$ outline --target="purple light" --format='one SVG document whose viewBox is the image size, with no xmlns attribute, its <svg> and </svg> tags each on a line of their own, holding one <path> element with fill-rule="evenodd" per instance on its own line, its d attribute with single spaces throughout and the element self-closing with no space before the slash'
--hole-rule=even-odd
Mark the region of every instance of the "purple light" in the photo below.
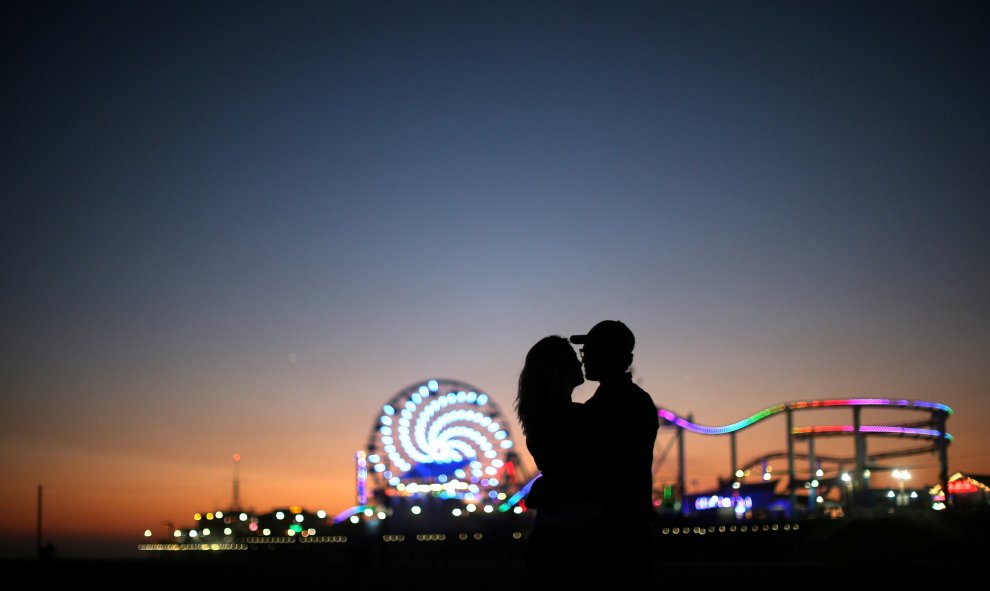
<svg viewBox="0 0 990 591">
<path fill-rule="evenodd" d="M 368 475 L 367 466 L 366 453 L 363 451 L 359 451 L 355 454 L 357 466 L 357 494 L 359 506 L 367 504 L 367 479 Z"/>
</svg>

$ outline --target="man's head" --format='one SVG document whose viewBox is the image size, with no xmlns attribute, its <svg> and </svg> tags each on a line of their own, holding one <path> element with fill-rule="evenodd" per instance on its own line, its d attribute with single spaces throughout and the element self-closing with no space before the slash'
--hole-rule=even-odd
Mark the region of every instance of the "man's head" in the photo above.
<svg viewBox="0 0 990 591">
<path fill-rule="evenodd" d="M 623 375 L 632 363 L 635 340 L 633 333 L 623 322 L 615 320 L 605 320 L 598 323 L 586 335 L 574 335 L 570 337 L 570 342 L 582 346 L 580 350 L 585 370 L 585 375 L 588 380 L 600 381 Z"/>
</svg>

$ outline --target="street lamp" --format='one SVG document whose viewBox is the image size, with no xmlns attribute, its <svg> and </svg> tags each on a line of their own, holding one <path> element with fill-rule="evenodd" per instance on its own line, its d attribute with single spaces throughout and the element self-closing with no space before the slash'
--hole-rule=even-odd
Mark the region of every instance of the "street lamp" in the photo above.
<svg viewBox="0 0 990 591">
<path fill-rule="evenodd" d="M 904 506 L 908 505 L 908 496 L 905 494 L 904 481 L 910 478 L 910 473 L 906 470 L 894 469 L 892 474 L 894 478 L 898 480 L 899 484 L 899 491 L 896 504 L 899 506 Z"/>
</svg>

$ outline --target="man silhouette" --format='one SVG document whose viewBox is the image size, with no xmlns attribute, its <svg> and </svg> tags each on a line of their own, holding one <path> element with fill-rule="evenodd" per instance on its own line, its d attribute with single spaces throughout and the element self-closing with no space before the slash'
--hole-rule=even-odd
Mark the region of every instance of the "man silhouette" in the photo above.
<svg viewBox="0 0 990 591">
<path fill-rule="evenodd" d="M 654 510 L 652 500 L 652 476 L 653 450 L 659 426 L 657 408 L 650 395 L 633 382 L 629 368 L 633 361 L 634 335 L 624 323 L 614 320 L 604 320 L 595 325 L 587 334 L 570 336 L 570 342 L 579 345 L 586 379 L 600 384 L 593 396 L 585 403 L 593 419 L 593 436 L 599 444 L 597 458 L 608 471 L 606 478 L 607 487 L 600 501 L 607 509 L 607 520 L 601 523 L 597 539 L 590 540 L 597 567 L 612 575 L 643 577 L 653 583 L 652 553 Z"/>
</svg>

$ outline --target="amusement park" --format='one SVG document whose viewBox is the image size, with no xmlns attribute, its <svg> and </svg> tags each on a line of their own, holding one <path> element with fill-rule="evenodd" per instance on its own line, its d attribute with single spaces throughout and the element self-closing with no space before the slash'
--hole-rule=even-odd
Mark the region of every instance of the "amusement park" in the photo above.
<svg viewBox="0 0 990 591">
<path fill-rule="evenodd" d="M 969 523 L 983 523 L 990 504 L 990 477 L 949 472 L 947 450 L 953 439 L 946 427 L 953 409 L 934 401 L 875 398 L 847 398 L 779 403 L 728 425 L 705 425 L 666 408 L 657 408 L 662 434 L 654 454 L 656 472 L 668 461 L 676 465 L 676 482 L 655 485 L 656 534 L 665 557 L 687 558 L 706 551 L 701 548 L 747 536 L 736 554 L 772 552 L 802 556 L 813 537 L 819 555 L 827 532 L 846 532 L 851 524 L 898 518 L 927 529 L 943 515 L 967 513 Z M 235 455 L 232 497 L 229 507 L 204 510 L 187 523 L 163 522 L 158 535 L 149 527 L 138 549 L 150 556 L 317 554 L 342 556 L 353 562 L 411 560 L 427 556 L 464 557 L 481 552 L 508 560 L 521 557 L 532 519 L 526 496 L 541 474 L 526 472 L 506 415 L 489 395 L 469 383 L 450 379 L 426 379 L 405 387 L 377 408 L 365 446 L 354 453 L 354 505 L 338 512 L 290 505 L 259 514 L 241 507 L 239 491 L 239 456 Z M 685 450 L 692 436 L 724 439 L 727 445 L 726 475 L 713 490 L 687 493 Z M 747 429 L 773 420 L 781 423 L 783 448 L 740 461 L 736 438 Z M 931 455 L 938 461 L 938 482 L 917 483 L 908 469 L 897 467 L 904 457 Z M 815 424 L 816 411 L 847 411 L 848 423 Z M 844 437 L 848 454 L 819 453 L 820 442 Z M 899 483 L 895 489 L 870 485 L 875 476 L 887 472 Z M 896 422 L 871 420 L 872 411 L 895 411 L 905 419 Z M 897 446 L 870 451 L 878 440 L 893 440 Z M 855 538 L 868 545 L 869 536 Z"/>
</svg>

